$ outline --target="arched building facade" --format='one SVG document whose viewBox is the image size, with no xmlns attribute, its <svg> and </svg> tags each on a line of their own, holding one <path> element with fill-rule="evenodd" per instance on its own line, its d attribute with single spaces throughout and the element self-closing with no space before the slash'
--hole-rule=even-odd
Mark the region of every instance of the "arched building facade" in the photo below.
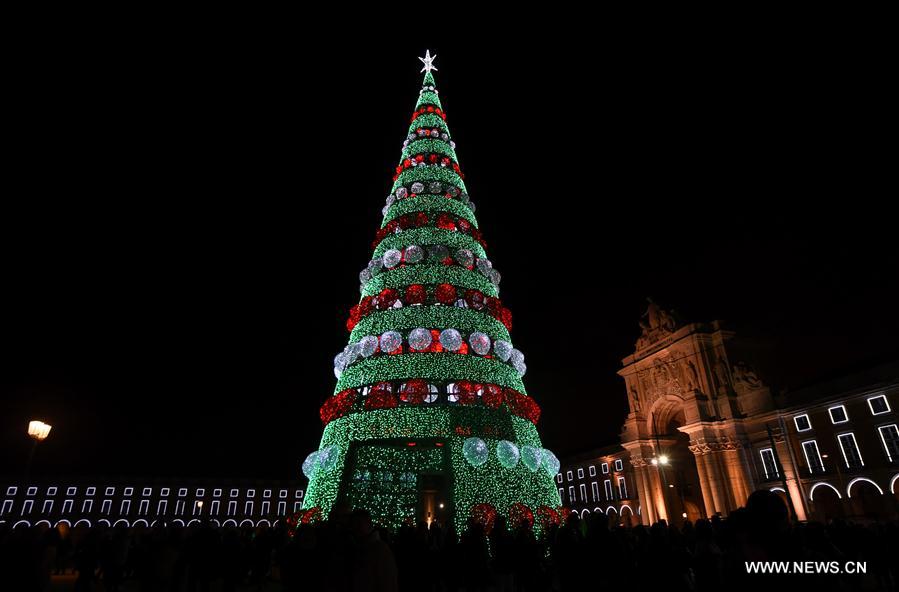
<svg viewBox="0 0 899 592">
<path fill-rule="evenodd" d="M 895 410 L 899 402 L 899 363 L 893 363 L 776 397 L 749 362 L 757 350 L 715 321 L 708 323 L 682 323 L 674 312 L 666 311 L 651 301 L 640 323 L 641 333 L 633 353 L 622 360 L 621 374 L 628 398 L 628 413 L 622 429 L 620 443 L 565 460 L 557 479 L 564 502 L 579 512 L 616 500 L 616 495 L 604 496 L 600 478 L 595 486 L 590 477 L 606 458 L 617 457 L 630 466 L 623 474 L 630 487 L 627 502 L 644 525 L 664 519 L 674 523 L 729 513 L 745 504 L 749 494 L 758 489 L 769 489 L 781 495 L 798 520 L 844 517 L 864 521 L 899 517 L 899 432 Z M 583 486 L 573 475 L 584 475 Z"/>
</svg>

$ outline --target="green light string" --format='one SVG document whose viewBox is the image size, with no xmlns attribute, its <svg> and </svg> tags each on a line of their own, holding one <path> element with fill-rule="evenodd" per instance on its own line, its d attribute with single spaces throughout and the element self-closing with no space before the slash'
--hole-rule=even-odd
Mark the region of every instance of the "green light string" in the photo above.
<svg viewBox="0 0 899 592">
<path fill-rule="evenodd" d="M 467 192 L 463 180 L 455 171 L 448 167 L 442 167 L 438 165 L 421 165 L 410 169 L 406 169 L 397 177 L 392 186 L 391 193 L 395 192 L 398 187 L 410 185 L 415 182 L 421 182 L 426 183 L 432 181 L 439 181 L 445 184 L 448 183 L 453 185 L 460 189 L 460 191 Z"/>
<path fill-rule="evenodd" d="M 373 257 L 381 257 L 388 249 L 400 249 L 412 245 L 416 245 L 424 247 L 436 245 L 443 245 L 450 249 L 450 256 L 456 249 L 470 249 L 478 258 L 486 258 L 486 253 L 482 246 L 469 235 L 461 232 L 432 227 L 409 228 L 386 236 L 374 250 Z"/>
<path fill-rule="evenodd" d="M 401 308 L 374 312 L 361 319 L 350 334 L 349 341 L 354 343 L 367 335 L 379 335 L 389 330 L 406 331 L 421 327 L 455 328 L 464 334 L 479 331 L 488 334 L 493 341 L 499 340 L 512 341 L 508 331 L 500 321 L 489 315 L 486 309 L 479 311 L 474 309 L 440 305 L 423 305 L 421 306 L 405 306 Z"/>
<path fill-rule="evenodd" d="M 471 209 L 456 198 L 448 198 L 444 196 L 418 195 L 414 197 L 408 197 L 394 203 L 388 210 L 381 226 L 386 226 L 390 221 L 398 218 L 403 215 L 411 213 L 424 212 L 429 214 L 433 212 L 448 212 L 465 219 L 477 229 L 478 224 Z"/>
<path fill-rule="evenodd" d="M 447 266 L 443 265 L 423 264 L 395 268 L 381 272 L 367 283 L 362 292 L 362 296 L 372 296 L 376 295 L 386 288 L 400 289 L 413 284 L 427 284 L 448 283 L 457 287 L 479 290 L 488 296 L 497 296 L 498 291 L 495 285 L 478 271 L 454 265 Z"/>
<path fill-rule="evenodd" d="M 477 356 L 444 352 L 434 352 L 387 355 L 363 360 L 354 364 L 345 370 L 337 382 L 334 394 L 349 388 L 354 388 L 382 381 L 404 380 L 413 378 L 441 382 L 465 380 L 482 383 L 490 383 L 514 389 L 523 394 L 527 394 L 521 378 L 513 367 L 496 359 L 490 359 Z"/>
</svg>

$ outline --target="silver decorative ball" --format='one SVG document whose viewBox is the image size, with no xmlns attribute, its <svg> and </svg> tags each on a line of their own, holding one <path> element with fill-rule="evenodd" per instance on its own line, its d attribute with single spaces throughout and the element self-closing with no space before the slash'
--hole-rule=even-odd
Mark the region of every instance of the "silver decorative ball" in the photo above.
<svg viewBox="0 0 899 592">
<path fill-rule="evenodd" d="M 365 336 L 359 341 L 360 349 L 360 354 L 365 358 L 371 357 L 377 350 L 379 342 L 378 337 L 374 336 Z"/>
<path fill-rule="evenodd" d="M 455 258 L 458 264 L 465 267 L 471 267 L 474 262 L 474 255 L 472 251 L 467 249 L 458 249 L 455 254 Z"/>
<path fill-rule="evenodd" d="M 386 199 L 386 204 L 388 207 L 395 203 L 396 199 L 397 199 L 395 195 L 393 194 L 389 194 Z"/>
<path fill-rule="evenodd" d="M 364 285 L 365 284 L 371 279 L 371 271 L 368 269 L 364 269 L 359 273 L 359 277 L 360 283 Z"/>
<path fill-rule="evenodd" d="M 403 199 L 407 197 L 408 196 L 408 192 L 406 188 L 404 187 L 399 187 L 395 192 L 396 198 L 399 199 Z"/>
<path fill-rule="evenodd" d="M 494 350 L 498 358 L 503 362 L 508 362 L 510 358 L 513 348 L 511 343 L 507 341 L 503 340 L 496 340 L 494 343 Z"/>
<path fill-rule="evenodd" d="M 410 245 L 405 248 L 404 254 L 405 262 L 412 264 L 420 262 L 424 257 L 424 250 L 420 246 L 414 245 Z"/>
<path fill-rule="evenodd" d="M 455 352 L 459 350 L 463 342 L 461 334 L 455 329 L 450 328 L 442 331 L 439 337 L 440 342 L 444 349 Z"/>
<path fill-rule="evenodd" d="M 387 331 L 381 335 L 380 342 L 381 350 L 387 353 L 395 352 L 402 344 L 402 337 L 397 331 Z"/>
<path fill-rule="evenodd" d="M 491 269 L 489 273 L 488 272 L 488 277 L 495 286 L 499 286 L 501 279 L 501 274 L 495 269 Z"/>
<path fill-rule="evenodd" d="M 423 192 L 424 191 L 424 187 L 423 183 L 419 182 L 414 182 L 411 187 L 411 193 L 415 194 L 419 194 Z"/>
<path fill-rule="evenodd" d="M 479 355 L 485 355 L 490 352 L 491 345 L 491 341 L 489 336 L 482 332 L 474 332 L 469 337 L 469 344 L 474 352 Z"/>
<path fill-rule="evenodd" d="M 428 248 L 429 254 L 429 258 L 436 262 L 442 261 L 448 257 L 449 257 L 449 251 L 447 247 L 443 245 L 434 245 Z"/>
<path fill-rule="evenodd" d="M 427 349 L 432 344 L 432 334 L 428 329 L 422 328 L 417 328 L 412 330 L 409 334 L 408 340 L 410 347 L 419 351 Z"/>
<path fill-rule="evenodd" d="M 383 258 L 384 266 L 389 269 L 396 267 L 401 262 L 402 258 L 402 252 L 397 249 L 389 249 L 384 252 Z"/>
<path fill-rule="evenodd" d="M 442 185 L 440 182 L 434 181 L 429 184 L 429 192 L 431 193 L 438 194 L 442 192 Z"/>
<path fill-rule="evenodd" d="M 492 268 L 492 263 L 489 259 L 483 258 L 478 258 L 476 264 L 478 271 L 485 275 L 486 277 L 489 273 Z"/>
</svg>

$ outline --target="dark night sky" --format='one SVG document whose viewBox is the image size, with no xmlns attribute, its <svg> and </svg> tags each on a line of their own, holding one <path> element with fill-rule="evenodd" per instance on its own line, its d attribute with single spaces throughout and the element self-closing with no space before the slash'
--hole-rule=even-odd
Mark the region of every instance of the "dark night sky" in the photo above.
<svg viewBox="0 0 899 592">
<path fill-rule="evenodd" d="M 419 65 L 427 40 L 389 48 L 344 39 L 327 46 L 244 44 L 227 51 L 210 46 L 70 44 L 62 50 L 38 45 L 18 56 L 6 82 L 12 125 L 2 220 L 2 321 L 0 341 L 0 475 L 21 473 L 29 443 L 22 431 L 29 418 L 40 417 L 56 426 L 36 457 L 35 473 L 295 477 L 301 459 L 319 443 L 319 405 L 333 390 L 332 356 L 346 344 L 345 316 L 358 297 L 358 272 L 365 264 L 420 83 Z M 615 440 L 625 413 L 625 392 L 616 370 L 633 347 L 646 295 L 694 320 L 723 319 L 748 338 L 759 339 L 770 363 L 763 370 L 768 381 L 787 388 L 894 356 L 899 329 L 896 231 L 894 156 L 882 146 L 895 138 L 895 98 L 888 78 L 870 58 L 876 49 L 834 40 L 828 47 L 760 38 L 735 47 L 699 44 L 569 46 L 555 38 L 549 42 L 434 43 L 440 92 L 492 260 L 503 274 L 502 298 L 515 314 L 514 341 L 528 356 L 527 385 L 544 410 L 540 428 L 548 447 L 564 454 Z"/>
</svg>

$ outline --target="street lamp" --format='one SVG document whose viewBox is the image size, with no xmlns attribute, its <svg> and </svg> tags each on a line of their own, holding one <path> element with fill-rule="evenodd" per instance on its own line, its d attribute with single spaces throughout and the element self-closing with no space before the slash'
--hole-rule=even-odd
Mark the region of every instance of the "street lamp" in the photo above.
<svg viewBox="0 0 899 592">
<path fill-rule="evenodd" d="M 660 464 L 664 465 L 668 465 L 670 461 L 668 456 L 664 454 L 660 456 L 658 460 Z"/>
<path fill-rule="evenodd" d="M 34 443 L 31 449 L 26 466 L 25 479 L 25 485 L 27 485 L 30 477 L 31 467 L 36 449 L 38 444 L 47 438 L 52 428 L 52 426 L 41 421 L 33 420 L 28 424 L 28 435 L 33 439 Z"/>
<path fill-rule="evenodd" d="M 35 420 L 29 423 L 28 430 L 28 435 L 37 442 L 41 442 L 47 438 L 52 428 L 52 426 L 41 421 Z"/>
</svg>

